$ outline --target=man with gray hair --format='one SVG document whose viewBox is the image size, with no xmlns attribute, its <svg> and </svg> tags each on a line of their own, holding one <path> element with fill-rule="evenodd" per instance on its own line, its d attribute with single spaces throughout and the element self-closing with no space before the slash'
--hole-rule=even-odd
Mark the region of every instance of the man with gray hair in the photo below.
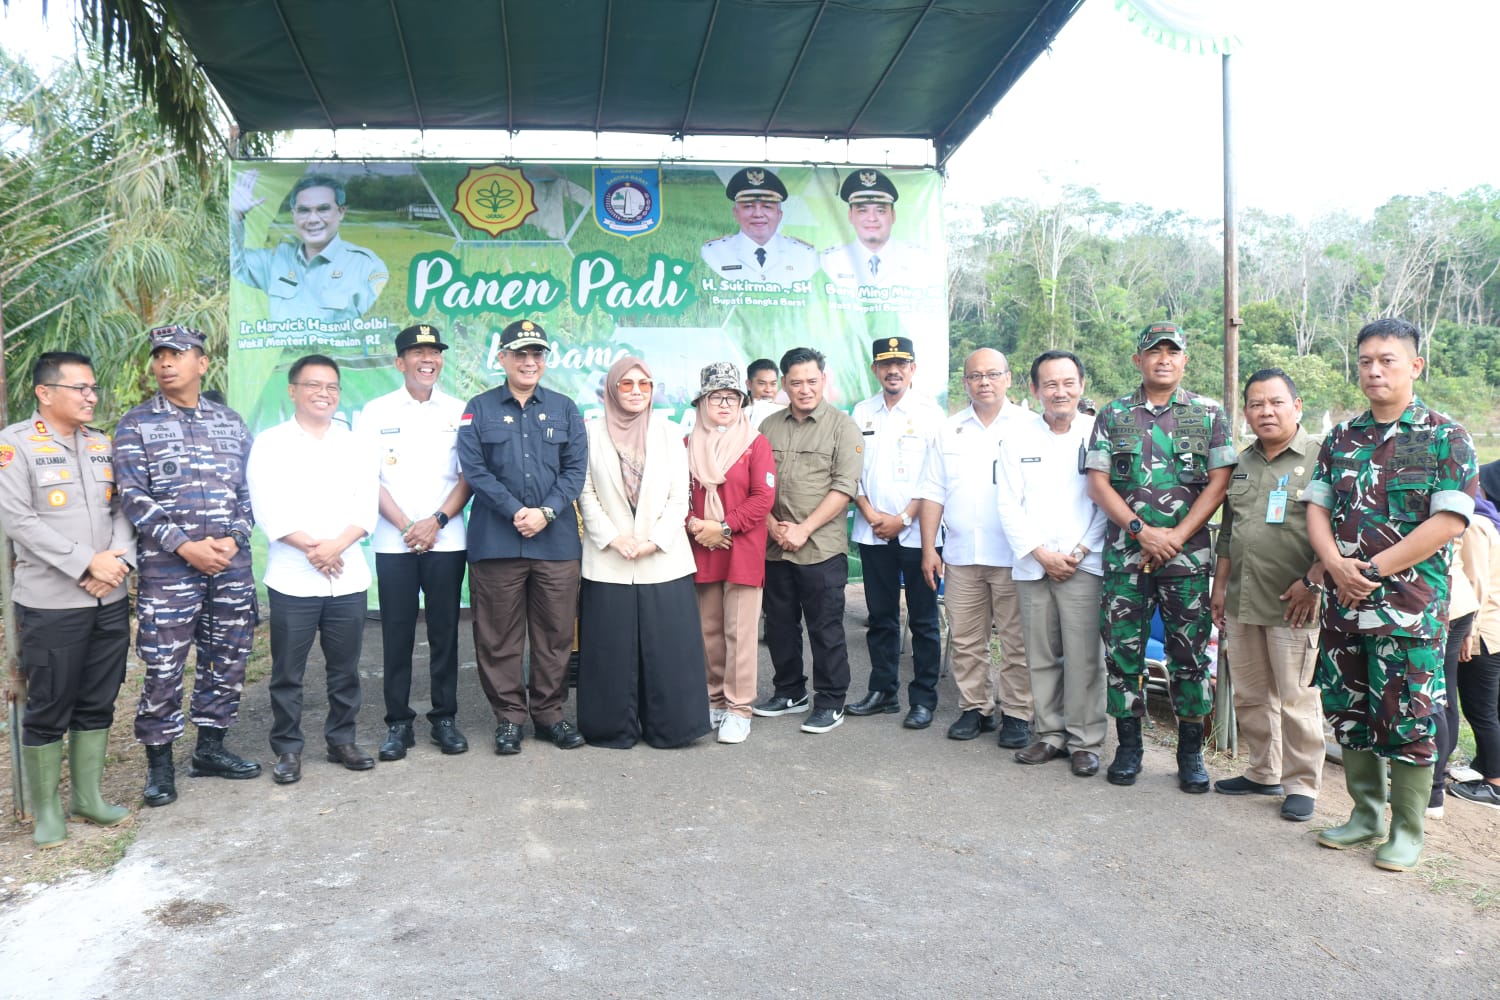
<svg viewBox="0 0 1500 1000">
<path fill-rule="evenodd" d="M 921 491 L 922 571 L 929 586 L 936 589 L 939 576 L 946 580 L 944 600 L 952 632 L 953 674 L 960 693 L 961 714 L 947 732 L 950 739 L 969 740 L 997 728 L 995 713 L 997 694 L 1000 708 L 998 744 L 1011 750 L 1029 744 L 1032 701 L 1019 606 L 1012 574 L 1015 556 L 1000 523 L 997 506 L 999 454 L 1002 441 L 1028 414 L 1005 397 L 1013 377 L 1003 353 L 984 347 L 966 358 L 963 380 L 971 405 L 946 421 Z M 998 628 L 1002 660 L 997 679 L 990 653 L 991 631 Z M 939 528 L 947 529 L 940 553 Z"/>
</svg>

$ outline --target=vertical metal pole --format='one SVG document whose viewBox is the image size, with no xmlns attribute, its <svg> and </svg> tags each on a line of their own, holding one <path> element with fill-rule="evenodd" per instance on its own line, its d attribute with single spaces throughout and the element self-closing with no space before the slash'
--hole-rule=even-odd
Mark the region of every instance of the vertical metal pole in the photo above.
<svg viewBox="0 0 1500 1000">
<path fill-rule="evenodd" d="M 1232 138 L 1231 95 L 1231 56 L 1226 52 L 1222 57 L 1222 106 L 1224 197 L 1223 241 L 1224 255 L 1224 386 L 1223 403 L 1232 441 L 1236 440 L 1239 423 L 1239 379 L 1238 363 L 1239 341 L 1239 283 L 1236 241 L 1236 200 Z M 1221 635 L 1218 679 L 1216 684 L 1213 735 L 1214 745 L 1232 755 L 1237 752 L 1237 727 L 1234 719 L 1229 651 L 1224 646 L 1225 637 Z"/>
<path fill-rule="evenodd" d="M 19 821 L 26 818 L 28 801 L 25 788 L 24 762 L 21 747 L 22 708 L 25 700 L 25 679 L 19 668 L 14 607 L 12 600 L 13 582 L 9 539 L 0 527 L 0 614 L 3 618 L 3 655 L 6 675 L 7 735 L 12 757 L 11 781 L 14 814 Z M 5 353 L 5 335 L 3 311 L 3 286 L 0 286 L 0 427 L 8 426 L 8 377 Z"/>
</svg>

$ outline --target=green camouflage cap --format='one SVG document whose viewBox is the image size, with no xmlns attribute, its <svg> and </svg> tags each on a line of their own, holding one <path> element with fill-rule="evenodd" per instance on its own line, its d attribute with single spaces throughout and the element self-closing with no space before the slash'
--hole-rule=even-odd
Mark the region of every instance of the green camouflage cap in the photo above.
<svg viewBox="0 0 1500 1000">
<path fill-rule="evenodd" d="M 1176 325 L 1168 322 L 1151 323 L 1141 331 L 1138 338 L 1137 353 L 1144 352 L 1159 343 L 1165 341 L 1175 344 L 1179 349 L 1186 350 L 1185 336 Z"/>
</svg>

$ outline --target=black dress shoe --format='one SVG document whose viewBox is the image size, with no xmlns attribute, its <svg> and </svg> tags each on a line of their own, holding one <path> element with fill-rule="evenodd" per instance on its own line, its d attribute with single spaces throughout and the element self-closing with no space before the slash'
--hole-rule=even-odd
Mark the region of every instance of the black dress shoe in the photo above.
<svg viewBox="0 0 1500 1000">
<path fill-rule="evenodd" d="M 446 755 L 462 754 L 469 749 L 468 741 L 457 729 L 453 719 L 442 719 L 432 724 L 431 735 L 431 741 L 440 748 L 441 752 Z"/>
<path fill-rule="evenodd" d="M 982 719 L 984 718 L 977 709 L 964 710 L 956 721 L 951 724 L 947 732 L 947 737 L 956 740 L 972 740 L 978 737 L 983 729 Z"/>
<path fill-rule="evenodd" d="M 898 712 L 900 708 L 899 698 L 896 692 L 877 692 L 871 691 L 860 701 L 847 705 L 845 709 L 846 714 L 856 716 L 867 716 L 877 714 L 890 714 Z"/>
<path fill-rule="evenodd" d="M 998 745 L 1003 748 L 1014 749 L 1026 748 L 1032 742 L 1030 724 L 1026 721 L 1019 718 L 1006 715 L 1002 719 L 999 729 L 997 739 Z"/>
<path fill-rule="evenodd" d="M 933 719 L 933 708 L 923 705 L 913 705 L 903 721 L 903 727 L 910 729 L 924 729 L 929 727 Z"/>
<path fill-rule="evenodd" d="M 280 784 L 290 784 L 300 781 L 301 775 L 301 753 L 282 753 L 278 758 L 272 770 L 272 777 L 274 782 Z"/>
<path fill-rule="evenodd" d="M 1081 777 L 1093 776 L 1099 769 L 1099 758 L 1095 753 L 1083 750 L 1078 750 L 1071 753 L 1071 770 L 1073 775 Z"/>
<path fill-rule="evenodd" d="M 338 763 L 350 770 L 366 770 L 375 767 L 375 759 L 364 750 L 354 743 L 336 744 L 328 744 L 327 759 L 331 762 Z"/>
<path fill-rule="evenodd" d="M 566 720 L 561 720 L 549 726 L 536 726 L 536 731 L 539 738 L 552 743 L 559 749 L 573 749 L 584 745 L 586 739 Z"/>
<path fill-rule="evenodd" d="M 512 755 L 521 753 L 521 744 L 523 737 L 521 726 L 513 722 L 505 721 L 498 724 L 494 735 L 495 751 L 497 755 Z"/>
<path fill-rule="evenodd" d="M 1042 764 L 1058 758 L 1066 756 L 1065 751 L 1043 741 L 1037 741 L 1017 751 L 1013 756 L 1018 763 L 1030 765 Z"/>
<path fill-rule="evenodd" d="M 413 746 L 415 741 L 413 727 L 410 722 L 391 724 L 388 728 L 387 736 L 378 749 L 378 756 L 381 761 L 395 761 L 405 758 L 407 749 Z"/>
</svg>

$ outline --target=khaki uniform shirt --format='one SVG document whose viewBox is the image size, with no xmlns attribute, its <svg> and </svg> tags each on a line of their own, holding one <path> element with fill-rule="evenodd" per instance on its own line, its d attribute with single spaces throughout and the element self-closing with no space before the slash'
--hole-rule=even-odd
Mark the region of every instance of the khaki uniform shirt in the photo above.
<svg viewBox="0 0 1500 1000">
<path fill-rule="evenodd" d="M 82 427 L 70 436 L 54 435 L 36 411 L 30 419 L 0 430 L 0 522 L 15 545 L 14 601 L 32 609 L 87 608 L 100 603 L 79 585 L 94 555 L 121 548 L 128 564 L 136 561 L 133 527 L 123 513 L 115 483 L 111 438 L 94 428 Z M 101 602 L 111 604 L 127 596 L 124 582 Z"/>
<path fill-rule="evenodd" d="M 1272 627 L 1288 627 L 1282 593 L 1305 574 L 1316 558 L 1308 537 L 1305 492 L 1315 470 L 1319 441 L 1300 427 L 1287 448 L 1268 462 L 1258 441 L 1241 451 L 1225 501 L 1217 551 L 1231 562 L 1225 604 L 1227 614 L 1243 624 Z M 1280 487 L 1287 492 L 1283 523 L 1267 523 L 1269 495 Z M 1305 628 L 1317 631 L 1316 616 Z M 1277 487 L 1285 475 L 1285 485 Z"/>
<path fill-rule="evenodd" d="M 770 515 L 777 520 L 803 522 L 832 490 L 843 493 L 853 499 L 863 470 L 863 441 L 857 425 L 846 414 L 824 401 L 803 421 L 796 420 L 790 408 L 767 416 L 759 429 L 771 444 L 776 464 L 776 494 Z M 836 516 L 813 532 L 806 544 L 796 552 L 786 552 L 771 539 L 767 539 L 767 561 L 789 561 L 801 565 L 812 565 L 848 552 L 844 517 Z"/>
</svg>

